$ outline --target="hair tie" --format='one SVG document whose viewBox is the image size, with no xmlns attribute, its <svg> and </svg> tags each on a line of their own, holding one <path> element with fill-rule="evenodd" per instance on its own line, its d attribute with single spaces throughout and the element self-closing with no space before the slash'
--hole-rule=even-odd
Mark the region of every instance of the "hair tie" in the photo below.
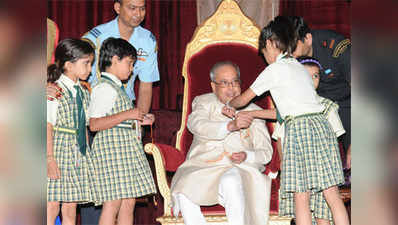
<svg viewBox="0 0 398 225">
<path fill-rule="evenodd" d="M 312 59 L 305 59 L 298 61 L 302 64 L 307 63 L 314 63 L 318 65 L 318 66 L 322 71 L 322 68 L 321 63 L 320 65 L 319 61 Z"/>
</svg>

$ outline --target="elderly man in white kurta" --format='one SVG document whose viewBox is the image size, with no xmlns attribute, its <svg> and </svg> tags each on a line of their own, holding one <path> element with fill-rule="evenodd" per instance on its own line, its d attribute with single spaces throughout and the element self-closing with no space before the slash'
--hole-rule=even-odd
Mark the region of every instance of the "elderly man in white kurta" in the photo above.
<svg viewBox="0 0 398 225">
<path fill-rule="evenodd" d="M 204 94 L 195 98 L 192 103 L 192 112 L 188 118 L 187 127 L 193 135 L 193 141 L 185 161 L 178 169 L 172 180 L 171 188 L 174 214 L 178 216 L 180 209 L 186 225 L 205 225 L 206 222 L 199 206 L 220 204 L 224 206 L 229 225 L 266 225 L 269 217 L 271 178 L 263 174 L 266 165 L 271 159 L 273 150 L 271 144 L 270 136 L 263 120 L 253 119 L 250 115 L 238 112 L 233 120 L 222 114 L 222 108 L 230 100 L 241 93 L 239 67 L 231 62 L 218 62 L 212 68 L 210 74 L 213 93 Z M 262 109 L 253 103 L 241 110 L 259 110 Z"/>
</svg>

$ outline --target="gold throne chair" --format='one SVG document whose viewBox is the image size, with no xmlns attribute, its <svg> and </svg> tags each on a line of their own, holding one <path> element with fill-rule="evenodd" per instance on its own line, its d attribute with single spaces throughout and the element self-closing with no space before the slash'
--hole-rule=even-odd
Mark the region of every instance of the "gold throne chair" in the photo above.
<svg viewBox="0 0 398 225">
<path fill-rule="evenodd" d="M 181 216 L 176 217 L 172 214 L 171 203 L 170 182 L 169 175 L 176 171 L 179 165 L 183 163 L 192 141 L 192 135 L 187 129 L 186 124 L 188 116 L 191 112 L 191 103 L 196 96 L 211 92 L 209 73 L 211 66 L 218 61 L 230 60 L 240 66 L 242 85 L 242 90 L 246 90 L 266 65 L 263 59 L 258 53 L 258 38 L 261 30 L 252 20 L 243 14 L 238 4 L 233 0 L 223 0 L 214 14 L 197 27 L 191 40 L 187 45 L 182 72 L 185 81 L 184 86 L 183 106 L 180 129 L 177 134 L 175 147 L 159 143 L 150 143 L 145 145 L 145 151 L 154 156 L 157 184 L 164 201 L 164 214 L 156 219 L 163 225 L 184 225 L 183 220 Z M 279 178 L 272 181 L 270 213 L 269 225 L 290 225 L 291 218 L 278 216 L 278 200 Z M 201 207 L 208 224 L 228 225 L 223 206 L 218 205 Z M 275 143 L 273 143 L 274 151 L 273 157 L 265 172 L 275 172 L 279 170 L 279 160 Z M 254 102 L 263 108 L 270 108 L 274 106 L 269 95 L 260 98 L 256 98 Z M 271 135 L 273 130 L 273 123 L 267 122 L 267 126 Z"/>
</svg>

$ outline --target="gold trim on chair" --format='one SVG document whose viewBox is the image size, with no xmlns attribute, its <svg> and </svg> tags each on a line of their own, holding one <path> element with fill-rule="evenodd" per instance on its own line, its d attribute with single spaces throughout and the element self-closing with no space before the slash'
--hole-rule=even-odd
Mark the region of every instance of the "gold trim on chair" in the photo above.
<svg viewBox="0 0 398 225">
<path fill-rule="evenodd" d="M 157 221 L 163 225 L 165 224 L 170 225 L 184 225 L 184 221 L 182 217 L 167 216 L 163 216 L 156 219 L 156 221 Z M 225 215 L 215 215 L 211 216 L 207 216 L 205 217 L 207 224 L 208 225 L 229 225 L 229 224 Z M 270 215 L 268 225 L 290 225 L 290 223 L 292 219 L 289 217 L 283 217 L 276 215 Z"/>
<path fill-rule="evenodd" d="M 157 218 L 158 223 L 159 222 L 163 225 L 185 225 L 182 217 L 166 216 L 164 216 Z M 206 219 L 207 225 L 229 225 L 227 221 L 227 219 L 225 215 L 214 215 L 212 216 L 206 216 L 205 219 Z"/>
<path fill-rule="evenodd" d="M 53 63 L 52 60 L 56 46 L 58 42 L 59 37 L 58 36 L 58 29 L 56 23 L 52 20 L 48 18 L 47 19 L 47 65 Z"/>
<path fill-rule="evenodd" d="M 167 216 L 163 216 L 156 219 L 156 220 L 163 225 L 184 225 L 184 222 L 182 217 Z M 208 225 L 229 225 L 229 224 L 225 215 L 210 215 L 212 216 L 207 216 L 205 217 L 207 224 Z M 291 223 L 291 219 L 293 218 L 287 217 L 283 217 L 273 214 L 271 214 L 269 220 L 268 225 L 290 225 Z"/>
<path fill-rule="evenodd" d="M 181 150 L 180 141 L 183 132 L 186 126 L 185 119 L 187 115 L 188 93 L 187 65 L 190 58 L 195 54 L 210 44 L 221 43 L 240 43 L 249 45 L 257 49 L 258 47 L 258 39 L 260 32 L 260 30 L 253 20 L 243 14 L 238 4 L 233 0 L 224 0 L 219 5 L 217 9 L 213 15 L 206 19 L 204 23 L 196 28 L 192 40 L 187 44 L 182 73 L 185 80 L 184 87 L 184 92 L 182 116 L 182 120 L 180 128 L 177 134 L 176 145 L 177 150 Z"/>
<path fill-rule="evenodd" d="M 168 185 L 163 159 L 161 154 L 160 151 L 157 146 L 151 143 L 149 143 L 145 145 L 144 149 L 146 153 L 153 155 L 154 160 L 158 187 L 161 194 L 164 199 L 164 211 L 163 216 L 171 216 L 171 194 L 170 189 Z"/>
</svg>

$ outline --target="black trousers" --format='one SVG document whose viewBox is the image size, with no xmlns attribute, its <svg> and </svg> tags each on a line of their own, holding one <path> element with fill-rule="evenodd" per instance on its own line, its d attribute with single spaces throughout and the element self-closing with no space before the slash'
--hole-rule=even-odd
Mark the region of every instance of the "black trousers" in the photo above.
<svg viewBox="0 0 398 225">
<path fill-rule="evenodd" d="M 351 142 L 351 107 L 347 107 L 341 106 L 339 108 L 339 115 L 346 133 L 342 135 L 340 140 L 342 141 L 345 153 L 347 153 L 348 147 L 350 146 Z"/>
<path fill-rule="evenodd" d="M 81 205 L 80 207 L 81 223 L 81 225 L 98 225 L 98 224 L 102 209 L 102 206 L 95 207 L 94 204 L 90 204 Z"/>
</svg>

